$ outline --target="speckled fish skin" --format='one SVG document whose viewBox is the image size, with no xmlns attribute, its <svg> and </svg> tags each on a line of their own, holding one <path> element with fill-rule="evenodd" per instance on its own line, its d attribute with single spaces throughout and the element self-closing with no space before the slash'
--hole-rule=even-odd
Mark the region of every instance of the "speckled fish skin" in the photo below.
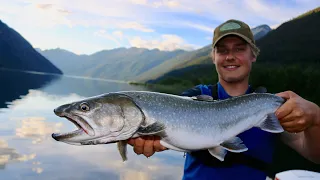
<svg viewBox="0 0 320 180">
<path fill-rule="evenodd" d="M 208 149 L 211 154 L 223 161 L 226 149 L 233 152 L 242 152 L 247 150 L 240 139 L 233 139 L 240 133 L 253 127 L 259 127 L 272 133 L 281 133 L 283 130 L 279 123 L 274 117 L 274 113 L 284 102 L 283 98 L 267 93 L 255 93 L 231 98 L 219 101 L 197 101 L 190 97 L 185 97 L 162 93 L 143 91 L 124 91 L 120 92 L 109 93 L 87 99 L 67 105 L 63 105 L 64 109 L 59 109 L 59 107 L 55 110 L 56 114 L 62 117 L 65 116 L 60 114 L 76 114 L 91 127 L 94 132 L 89 133 L 78 129 L 75 136 L 66 136 L 71 138 L 66 138 L 61 134 L 53 134 L 52 137 L 57 140 L 71 144 L 85 145 L 102 144 L 117 142 L 121 142 L 121 146 L 125 146 L 124 141 L 132 137 L 136 137 L 144 135 L 157 135 L 162 138 L 160 143 L 170 149 L 185 152 L 203 149 Z M 88 104 L 91 112 L 79 113 L 78 106 L 84 102 Z M 123 159 L 126 159 L 126 154 L 120 152 Z M 153 128 L 154 124 L 158 125 Z M 149 129 L 145 127 L 153 127 Z"/>
<path fill-rule="evenodd" d="M 266 115 L 274 113 L 278 107 L 284 103 L 283 99 L 274 95 L 266 93 L 256 93 L 213 102 L 191 100 L 191 98 L 165 94 L 152 92 L 121 92 L 130 97 L 143 111 L 145 118 L 145 124 L 148 125 L 157 122 L 163 123 L 166 128 L 165 132 L 166 136 L 162 140 L 182 149 L 189 151 L 190 150 L 207 149 L 217 145 L 237 135 L 246 130 L 258 125 L 265 119 Z"/>
</svg>

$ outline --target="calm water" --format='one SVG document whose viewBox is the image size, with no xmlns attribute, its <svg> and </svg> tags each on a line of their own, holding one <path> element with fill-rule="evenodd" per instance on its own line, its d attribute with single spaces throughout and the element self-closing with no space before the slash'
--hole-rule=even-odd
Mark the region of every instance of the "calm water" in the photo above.
<svg viewBox="0 0 320 180">
<path fill-rule="evenodd" d="M 59 118 L 53 114 L 53 109 L 62 104 L 88 97 L 108 92 L 124 90 L 146 90 L 141 87 L 133 86 L 124 83 L 66 77 L 62 77 L 40 74 L 4 71 L 0 71 L 0 145 L 0 179 L 21 179 L 28 180 L 45 179 L 49 180 L 62 179 L 119 179 L 123 180 L 132 179 L 140 180 L 159 179 L 181 179 L 184 161 L 183 154 L 175 151 L 168 151 L 156 154 L 148 159 L 143 156 L 138 156 L 133 153 L 131 145 L 128 149 L 128 161 L 123 163 L 120 156 L 117 151 L 115 144 L 107 145 L 83 146 L 74 146 L 55 141 L 51 137 L 52 132 L 67 132 L 75 129 L 74 125 L 63 118 Z"/>
</svg>

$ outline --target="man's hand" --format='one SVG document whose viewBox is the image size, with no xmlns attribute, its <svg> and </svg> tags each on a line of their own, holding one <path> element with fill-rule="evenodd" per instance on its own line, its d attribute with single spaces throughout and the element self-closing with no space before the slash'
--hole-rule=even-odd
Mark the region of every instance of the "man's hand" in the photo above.
<svg viewBox="0 0 320 180">
<path fill-rule="evenodd" d="M 293 133 L 297 133 L 305 130 L 314 125 L 319 126 L 320 124 L 320 111 L 319 106 L 316 105 L 316 104 L 306 100 L 291 91 L 287 91 L 276 94 L 276 95 L 284 98 L 288 100 L 276 111 L 276 115 L 278 118 L 281 124 L 286 131 Z"/>
<path fill-rule="evenodd" d="M 166 150 L 167 148 L 161 145 L 160 142 L 160 138 L 157 136 L 142 136 L 144 137 L 133 138 L 128 140 L 128 144 L 132 145 L 133 147 L 134 152 L 139 155 L 142 154 L 143 154 L 147 157 L 153 156 L 152 155 L 156 152 L 160 152 Z"/>
</svg>

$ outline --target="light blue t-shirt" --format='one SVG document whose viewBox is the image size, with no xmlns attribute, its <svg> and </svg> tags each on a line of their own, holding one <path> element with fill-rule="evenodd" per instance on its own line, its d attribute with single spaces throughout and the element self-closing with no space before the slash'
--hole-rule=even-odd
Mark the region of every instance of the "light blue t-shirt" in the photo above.
<svg viewBox="0 0 320 180">
<path fill-rule="evenodd" d="M 234 180 L 265 180 L 267 175 L 263 172 L 257 169 L 243 165 L 234 165 L 231 167 L 210 167 L 205 165 L 199 160 L 187 153 L 185 162 L 183 180 Z M 266 132 L 257 128 L 252 128 L 238 135 L 238 136 L 248 148 L 248 151 L 244 152 L 245 154 L 269 163 L 271 162 L 274 148 L 275 139 L 275 135 L 271 133 Z M 218 83 L 217 91 L 218 99 L 222 100 L 230 97 L 221 85 L 222 84 Z M 201 89 L 201 94 L 211 95 L 211 89 L 206 85 L 198 85 Z M 249 86 L 246 93 L 250 93 L 250 86 Z"/>
</svg>

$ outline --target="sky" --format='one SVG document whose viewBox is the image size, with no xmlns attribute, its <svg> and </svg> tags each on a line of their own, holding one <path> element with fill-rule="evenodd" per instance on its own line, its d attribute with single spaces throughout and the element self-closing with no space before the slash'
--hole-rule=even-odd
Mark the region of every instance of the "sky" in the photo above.
<svg viewBox="0 0 320 180">
<path fill-rule="evenodd" d="M 211 43 L 214 28 L 228 19 L 237 19 L 245 22 L 252 28 L 264 24 L 266 24 L 273 28 L 277 27 L 281 24 L 305 12 L 320 6 L 320 0 L 89 0 L 4 0 L 0 0 L 0 20 L 18 32 L 35 48 L 39 48 L 43 50 L 59 48 L 67 50 L 77 54 L 92 54 L 98 51 L 123 47 L 135 47 L 152 49 L 156 48 L 166 51 L 171 51 L 177 49 L 192 50 L 200 48 Z"/>
</svg>

